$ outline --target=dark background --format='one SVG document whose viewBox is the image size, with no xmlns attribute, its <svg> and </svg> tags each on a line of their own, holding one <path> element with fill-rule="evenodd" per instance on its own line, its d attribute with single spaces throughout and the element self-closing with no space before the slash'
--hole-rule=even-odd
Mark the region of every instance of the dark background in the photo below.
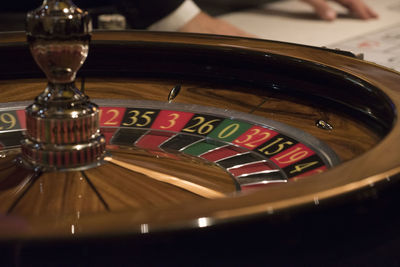
<svg viewBox="0 0 400 267">
<path fill-rule="evenodd" d="M 161 18 L 176 8 L 184 0 L 118 0 L 114 1 L 110 0 L 75 0 L 74 3 L 79 7 L 88 11 L 92 16 L 95 28 L 97 24 L 97 16 L 101 14 L 122 13 L 127 19 L 129 28 L 144 29 L 152 23 Z M 0 31 L 17 31 L 24 30 L 25 26 L 25 17 L 27 12 L 39 7 L 43 2 L 40 0 L 7 1 L 2 2 L 0 6 Z M 202 10 L 214 16 L 234 11 L 257 6 L 275 0 L 195 0 L 195 2 Z"/>
</svg>

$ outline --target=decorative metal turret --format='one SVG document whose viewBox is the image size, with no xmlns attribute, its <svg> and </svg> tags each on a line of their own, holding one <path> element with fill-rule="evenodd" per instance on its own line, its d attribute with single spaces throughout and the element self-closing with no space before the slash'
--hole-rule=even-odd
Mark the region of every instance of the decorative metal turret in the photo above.
<svg viewBox="0 0 400 267">
<path fill-rule="evenodd" d="M 77 7 L 69 0 L 44 0 L 42 6 L 28 13 L 27 18 L 27 37 L 32 55 L 39 66 L 47 76 L 48 84 L 45 89 L 26 110 L 26 118 L 27 126 L 26 137 L 22 142 L 22 159 L 26 165 L 38 167 L 45 171 L 58 170 L 70 170 L 83 169 L 100 164 L 105 153 L 105 138 L 100 134 L 99 125 L 99 110 L 97 105 L 89 101 L 88 97 L 75 86 L 76 73 L 82 65 L 87 57 L 91 31 L 91 22 L 88 14 Z"/>
</svg>

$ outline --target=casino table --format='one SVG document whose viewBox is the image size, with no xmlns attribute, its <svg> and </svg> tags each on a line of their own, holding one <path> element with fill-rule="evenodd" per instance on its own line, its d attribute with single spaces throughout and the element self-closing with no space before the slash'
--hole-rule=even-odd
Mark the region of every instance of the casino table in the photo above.
<svg viewBox="0 0 400 267">
<path fill-rule="evenodd" d="M 398 263 L 395 251 L 399 241 L 399 216 L 397 211 L 400 164 L 400 127 L 397 120 L 397 111 L 400 104 L 400 73 L 359 59 L 347 52 L 265 40 L 209 35 L 134 31 L 93 32 L 88 59 L 78 73 L 76 85 L 99 106 L 100 129 L 106 141 L 107 154 L 102 165 L 64 171 L 38 171 L 17 164 L 28 121 L 24 110 L 46 86 L 46 79 L 31 57 L 24 33 L 0 33 L 0 220 L 0 245 L 6 262 L 24 266 L 45 264 L 88 265 L 114 264 L 128 261 L 135 265 L 216 264 L 233 264 L 266 263 L 280 264 L 359 263 L 394 265 Z M 66 165 L 87 159 L 83 153 L 66 157 L 48 155 L 48 160 L 55 164 Z M 38 138 L 60 140 L 67 135 L 78 140 L 79 136 L 68 130 L 48 136 L 39 128 L 35 129 Z M 79 127 L 71 126 L 78 133 Z"/>
</svg>

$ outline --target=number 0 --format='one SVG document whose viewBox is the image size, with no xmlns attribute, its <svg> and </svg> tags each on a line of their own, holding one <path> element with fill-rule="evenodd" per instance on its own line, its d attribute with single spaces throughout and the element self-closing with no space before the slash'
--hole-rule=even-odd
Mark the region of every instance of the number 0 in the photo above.
<svg viewBox="0 0 400 267">
<path fill-rule="evenodd" d="M 218 135 L 218 138 L 223 139 L 224 139 L 230 136 L 236 132 L 239 129 L 240 125 L 236 123 L 234 124 L 232 124 L 223 129 Z"/>
</svg>

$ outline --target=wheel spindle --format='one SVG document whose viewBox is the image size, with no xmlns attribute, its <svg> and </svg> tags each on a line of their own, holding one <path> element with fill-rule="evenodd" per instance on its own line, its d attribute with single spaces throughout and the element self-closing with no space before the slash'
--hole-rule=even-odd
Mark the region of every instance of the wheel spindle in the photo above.
<svg viewBox="0 0 400 267">
<path fill-rule="evenodd" d="M 22 142 L 22 160 L 27 166 L 38 167 L 45 171 L 86 169 L 101 163 L 105 153 L 105 139 L 99 129 L 99 109 L 97 105 L 91 102 L 88 97 L 75 86 L 76 73 L 82 65 L 87 57 L 91 32 L 91 22 L 88 14 L 77 7 L 69 0 L 44 0 L 42 6 L 28 13 L 27 18 L 27 37 L 31 52 L 36 62 L 46 75 L 48 80 L 47 86 L 41 94 L 37 96 L 33 104 L 26 108 L 26 122 L 27 128 L 26 137 Z"/>
</svg>

